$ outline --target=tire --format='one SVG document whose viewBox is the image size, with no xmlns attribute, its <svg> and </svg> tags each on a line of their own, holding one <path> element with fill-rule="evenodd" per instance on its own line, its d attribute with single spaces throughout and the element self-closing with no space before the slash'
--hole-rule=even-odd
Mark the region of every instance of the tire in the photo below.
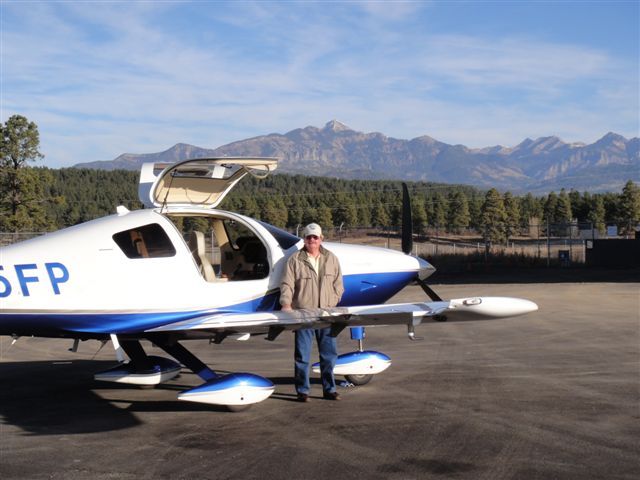
<svg viewBox="0 0 640 480">
<path fill-rule="evenodd" d="M 346 380 L 357 386 L 361 386 L 366 384 L 370 382 L 373 378 L 373 374 L 358 374 L 356 375 L 345 375 Z"/>
<path fill-rule="evenodd" d="M 227 410 L 234 413 L 246 411 L 246 410 L 250 409 L 253 404 L 245 404 L 241 405 L 226 405 Z"/>
</svg>

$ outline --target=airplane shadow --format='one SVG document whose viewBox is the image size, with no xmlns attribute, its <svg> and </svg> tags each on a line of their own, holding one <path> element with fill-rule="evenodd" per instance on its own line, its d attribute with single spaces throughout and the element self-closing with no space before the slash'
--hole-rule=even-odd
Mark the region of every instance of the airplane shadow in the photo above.
<svg viewBox="0 0 640 480">
<path fill-rule="evenodd" d="M 113 361 L 79 360 L 62 362 L 42 361 L 10 362 L 0 363 L 0 381 L 4 387 L 0 391 L 0 416 L 3 424 L 19 427 L 25 435 L 51 435 L 92 433 L 114 431 L 135 427 L 144 423 L 135 414 L 142 412 L 214 412 L 228 413 L 227 407 L 186 402 L 177 400 L 177 393 L 203 383 L 196 375 L 183 368 L 181 374 L 171 382 L 151 387 L 147 387 L 94 381 L 93 373 L 112 367 Z M 271 381 L 276 385 L 276 390 L 270 398 L 281 401 L 297 401 L 292 377 L 271 377 Z M 175 392 L 174 400 L 158 399 L 164 391 Z M 320 385 L 320 378 L 311 378 L 312 385 Z M 121 393 L 114 397 L 116 390 Z M 223 374 L 229 372 L 216 370 Z"/>
<path fill-rule="evenodd" d="M 135 416 L 125 410 L 118 408 L 92 391 L 96 383 L 92 377 L 93 372 L 113 366 L 113 362 L 89 361 L 57 362 L 43 361 L 17 362 L 0 364 L 0 377 L 3 387 L 0 391 L 0 413 L 3 423 L 20 427 L 26 435 L 45 435 L 76 434 L 111 431 L 134 427 L 142 423 Z"/>
</svg>

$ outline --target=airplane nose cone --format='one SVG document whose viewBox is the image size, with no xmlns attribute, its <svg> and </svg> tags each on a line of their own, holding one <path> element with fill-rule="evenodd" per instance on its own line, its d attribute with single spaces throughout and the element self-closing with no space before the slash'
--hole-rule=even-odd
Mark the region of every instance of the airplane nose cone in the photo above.
<svg viewBox="0 0 640 480">
<path fill-rule="evenodd" d="M 423 280 L 427 278 L 431 275 L 436 271 L 435 267 L 425 260 L 419 257 L 415 257 L 418 262 L 419 268 L 418 275 L 421 280 Z"/>
</svg>

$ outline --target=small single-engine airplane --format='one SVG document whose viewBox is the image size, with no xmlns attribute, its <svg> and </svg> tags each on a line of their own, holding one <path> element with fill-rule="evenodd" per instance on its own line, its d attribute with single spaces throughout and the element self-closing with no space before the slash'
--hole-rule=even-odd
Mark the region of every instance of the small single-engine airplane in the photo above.
<svg viewBox="0 0 640 480">
<path fill-rule="evenodd" d="M 75 351 L 80 340 L 95 339 L 113 343 L 119 363 L 112 369 L 94 374 L 97 380 L 152 386 L 176 377 L 183 365 L 202 378 L 204 384 L 180 393 L 178 399 L 225 406 L 237 411 L 268 398 L 276 388 L 270 380 L 251 373 L 217 374 L 183 346 L 181 341 L 206 338 L 218 344 L 227 338 L 245 340 L 258 335 L 274 341 L 282 331 L 330 326 L 336 336 L 347 327 L 352 327 L 352 338 L 359 340 L 359 350 L 338 356 L 335 373 L 360 386 L 390 365 L 390 358 L 382 353 L 362 349 L 362 326 L 407 324 L 409 338 L 415 339 L 415 326 L 426 321 L 459 321 L 516 316 L 537 310 L 537 304 L 520 298 L 482 297 L 441 300 L 424 281 L 435 269 L 426 261 L 411 255 L 411 228 L 403 228 L 403 253 L 387 249 L 325 242 L 326 247 L 339 256 L 346 290 L 338 307 L 284 312 L 279 309 L 279 287 L 283 266 L 289 256 L 304 245 L 301 238 L 260 221 L 216 208 L 228 192 L 247 174 L 262 178 L 277 168 L 277 158 L 199 158 L 171 164 L 143 164 L 138 193 L 146 209 L 131 211 L 119 205 L 117 213 L 0 249 L 0 335 L 73 338 Z M 406 285 L 417 281 L 433 301 L 396 304 L 383 304 Z M 146 339 L 177 360 L 147 355 L 139 341 Z M 403 225 L 411 225 L 409 200 L 405 184 L 403 200 Z"/>
</svg>

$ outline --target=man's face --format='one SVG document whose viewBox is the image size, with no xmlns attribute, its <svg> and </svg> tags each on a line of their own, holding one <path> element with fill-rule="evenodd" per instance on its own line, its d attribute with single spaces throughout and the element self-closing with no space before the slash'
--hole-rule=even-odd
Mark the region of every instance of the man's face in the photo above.
<svg viewBox="0 0 640 480">
<path fill-rule="evenodd" d="M 315 235 L 309 235 L 304 238 L 304 243 L 307 250 L 313 253 L 314 252 L 318 251 L 322 242 L 322 237 L 319 237 Z"/>
</svg>

